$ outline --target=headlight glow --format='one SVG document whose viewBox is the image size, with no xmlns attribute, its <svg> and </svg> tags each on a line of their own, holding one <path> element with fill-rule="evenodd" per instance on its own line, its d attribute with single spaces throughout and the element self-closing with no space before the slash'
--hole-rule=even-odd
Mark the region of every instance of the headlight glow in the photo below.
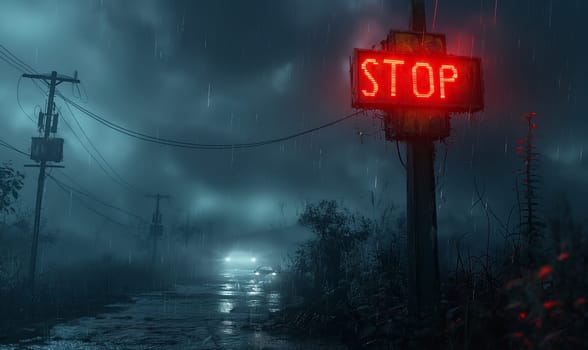
<svg viewBox="0 0 588 350">
<path fill-rule="evenodd" d="M 226 257 L 225 260 L 226 262 L 230 262 L 231 261 L 231 257 Z"/>
<path fill-rule="evenodd" d="M 252 262 L 256 262 L 256 258 L 254 257 L 253 257 L 249 260 Z"/>
</svg>

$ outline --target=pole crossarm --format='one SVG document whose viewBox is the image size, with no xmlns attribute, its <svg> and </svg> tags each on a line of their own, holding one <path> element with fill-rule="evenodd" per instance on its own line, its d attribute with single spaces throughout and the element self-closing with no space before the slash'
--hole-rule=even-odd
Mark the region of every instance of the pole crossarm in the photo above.
<svg viewBox="0 0 588 350">
<path fill-rule="evenodd" d="M 53 78 L 53 74 L 26 74 L 26 73 L 21 76 L 25 78 L 44 80 L 49 84 L 49 83 Z M 80 80 L 75 77 L 71 77 L 63 75 L 56 75 L 55 78 L 55 85 L 58 85 L 63 82 L 76 83 L 80 83 Z"/>
</svg>

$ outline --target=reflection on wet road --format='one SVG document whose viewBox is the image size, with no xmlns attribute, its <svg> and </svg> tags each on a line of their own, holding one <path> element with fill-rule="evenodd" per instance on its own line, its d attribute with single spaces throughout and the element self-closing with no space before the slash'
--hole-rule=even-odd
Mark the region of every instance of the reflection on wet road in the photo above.
<svg viewBox="0 0 588 350">
<path fill-rule="evenodd" d="M 255 325 L 264 322 L 269 314 L 280 309 L 280 294 L 263 284 L 256 282 L 251 271 L 231 270 L 198 285 L 178 286 L 171 292 L 148 293 L 136 296 L 132 304 L 122 304 L 120 309 L 93 317 L 82 318 L 58 325 L 52 328 L 48 339 L 35 339 L 17 345 L 0 347 L 0 349 L 36 349 L 40 350 L 67 349 L 85 349 L 92 350 L 117 349 L 331 349 L 326 345 L 320 345 L 316 342 L 293 340 L 256 329 Z"/>
</svg>

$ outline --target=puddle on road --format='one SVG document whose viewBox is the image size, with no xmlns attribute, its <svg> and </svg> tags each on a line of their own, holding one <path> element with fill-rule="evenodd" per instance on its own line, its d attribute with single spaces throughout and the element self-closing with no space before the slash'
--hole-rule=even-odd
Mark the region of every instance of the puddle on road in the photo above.
<svg viewBox="0 0 588 350">
<path fill-rule="evenodd" d="M 178 286 L 174 291 L 142 294 L 133 298 L 134 303 L 116 305 L 125 308 L 91 317 L 85 317 L 54 326 L 50 331 L 48 339 L 30 339 L 17 344 L 0 346 L 0 350 L 17 349 L 46 350 L 58 350 L 79 349 L 90 350 L 201 349 L 286 349 L 340 349 L 344 347 L 310 341 L 295 340 L 246 327 L 264 321 L 271 312 L 280 311 L 280 294 L 275 291 L 265 291 L 263 286 L 246 276 L 228 273 L 220 276 L 218 280 L 203 285 L 189 286 Z"/>
</svg>

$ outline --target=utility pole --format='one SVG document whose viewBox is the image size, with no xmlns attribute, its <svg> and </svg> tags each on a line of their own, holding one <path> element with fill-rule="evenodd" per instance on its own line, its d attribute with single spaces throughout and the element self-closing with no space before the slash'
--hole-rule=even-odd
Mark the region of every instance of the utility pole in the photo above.
<svg viewBox="0 0 588 350">
<path fill-rule="evenodd" d="M 411 318 L 430 329 L 436 329 L 440 320 L 440 284 L 438 254 L 434 161 L 435 151 L 434 141 L 446 139 L 450 134 L 450 113 L 474 113 L 484 109 L 482 65 L 479 58 L 447 54 L 445 34 L 427 32 L 424 0 L 411 0 L 410 26 L 408 31 L 391 30 L 381 44 L 381 49 L 354 49 L 354 55 L 351 61 L 351 106 L 367 110 L 382 110 L 386 112 L 384 120 L 386 140 L 407 143 L 407 219 L 408 307 Z"/>
<path fill-rule="evenodd" d="M 45 113 L 39 112 L 38 125 L 39 131 L 43 133 L 43 137 L 36 137 L 32 138 L 31 154 L 31 159 L 40 162 L 40 164 L 30 165 L 24 165 L 28 167 L 39 167 L 39 173 L 35 207 L 35 214 L 33 232 L 33 237 L 29 270 L 29 279 L 31 291 L 31 295 L 34 297 L 36 267 L 40 224 L 40 220 L 44 188 L 46 168 L 57 167 L 63 167 L 56 165 L 49 165 L 48 162 L 61 162 L 63 157 L 63 139 L 49 136 L 57 132 L 58 119 L 58 115 L 53 113 L 55 107 L 54 100 L 55 90 L 58 85 L 64 82 L 75 83 L 81 82 L 77 78 L 77 71 L 74 78 L 68 76 L 58 75 L 56 71 L 52 71 L 51 74 L 23 74 L 22 77 L 43 80 L 49 87 L 49 92 L 46 111 Z"/>
<path fill-rule="evenodd" d="M 407 139 L 407 215 L 408 245 L 408 269 L 409 309 L 412 315 L 419 317 L 423 316 L 436 317 L 440 303 L 440 282 L 438 260 L 436 201 L 434 169 L 434 154 L 435 150 L 433 138 L 424 135 Z M 412 0 L 411 31 L 421 33 L 426 33 L 425 0 Z"/>
<path fill-rule="evenodd" d="M 163 234 L 162 216 L 160 210 L 160 200 L 164 198 L 168 199 L 171 197 L 168 195 L 163 195 L 159 194 L 153 195 L 148 195 L 145 197 L 151 198 L 155 198 L 156 202 L 155 210 L 152 216 L 152 222 L 150 228 L 150 237 L 152 241 L 152 255 L 151 259 L 152 261 L 152 265 L 155 266 L 157 251 L 157 241 Z"/>
</svg>

